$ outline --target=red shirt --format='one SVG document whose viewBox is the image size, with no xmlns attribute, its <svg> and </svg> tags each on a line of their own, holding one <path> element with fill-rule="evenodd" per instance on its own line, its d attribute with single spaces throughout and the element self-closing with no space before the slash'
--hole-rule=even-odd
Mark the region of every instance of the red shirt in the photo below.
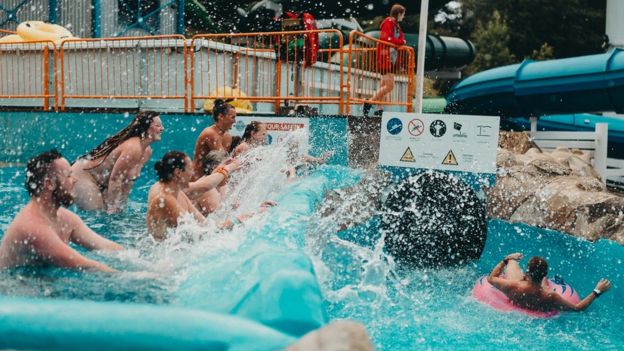
<svg viewBox="0 0 624 351">
<path fill-rule="evenodd" d="M 404 45 L 405 41 L 404 34 L 397 22 L 393 17 L 388 17 L 381 23 L 380 30 L 380 40 L 391 43 L 395 45 Z M 377 47 L 377 60 L 378 70 L 389 70 L 393 64 L 392 59 L 396 60 L 396 57 L 392 58 L 390 52 L 391 46 L 379 43 Z"/>
</svg>

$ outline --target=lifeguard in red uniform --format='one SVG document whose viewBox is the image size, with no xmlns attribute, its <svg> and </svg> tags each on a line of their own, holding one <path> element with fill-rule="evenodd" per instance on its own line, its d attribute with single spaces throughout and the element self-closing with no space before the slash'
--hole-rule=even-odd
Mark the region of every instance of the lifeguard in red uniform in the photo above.
<svg viewBox="0 0 624 351">
<path fill-rule="evenodd" d="M 380 85 L 375 94 L 370 98 L 369 102 L 364 103 L 363 110 L 364 115 L 368 116 L 373 103 L 383 100 L 387 94 L 391 93 L 394 87 L 394 73 L 398 55 L 396 48 L 380 42 L 377 47 L 377 71 L 382 74 Z M 390 11 L 390 16 L 385 19 L 381 24 L 380 29 L 380 40 L 399 46 L 405 44 L 405 38 L 399 24 L 404 19 L 406 8 L 399 4 L 394 4 Z M 379 105 L 374 114 L 380 116 L 383 111 Z"/>
</svg>

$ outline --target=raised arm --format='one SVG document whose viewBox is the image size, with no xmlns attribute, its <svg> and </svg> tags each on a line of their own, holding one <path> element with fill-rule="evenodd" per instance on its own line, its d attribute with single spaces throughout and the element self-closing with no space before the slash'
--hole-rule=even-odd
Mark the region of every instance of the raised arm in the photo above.
<svg viewBox="0 0 624 351">
<path fill-rule="evenodd" d="M 116 213 L 127 200 L 129 194 L 135 179 L 139 175 L 140 171 L 144 164 L 143 151 L 139 145 L 133 144 L 127 144 L 124 148 L 114 165 L 110 175 L 108 188 L 104 200 L 108 213 Z"/>
<path fill-rule="evenodd" d="M 70 211 L 65 210 L 64 216 L 67 216 L 68 220 L 72 227 L 72 231 L 70 239 L 73 242 L 89 250 L 105 250 L 112 251 L 125 250 L 122 246 L 99 235 L 92 230 L 75 214 Z"/>
<path fill-rule="evenodd" d="M 517 283 L 511 280 L 500 278 L 500 276 L 505 268 L 509 260 L 518 260 L 522 259 L 523 254 L 519 253 L 513 253 L 508 255 L 494 267 L 487 279 L 488 282 L 497 288 L 502 291 L 506 291 L 510 287 Z"/>
<path fill-rule="evenodd" d="M 575 304 L 570 302 L 566 300 L 560 295 L 556 293 L 551 293 L 550 295 L 552 302 L 555 306 L 555 308 L 562 310 L 578 311 L 582 311 L 589 307 L 600 295 L 610 289 L 611 285 L 610 281 L 602 278 L 597 284 L 594 290 L 583 299 Z"/>
<path fill-rule="evenodd" d="M 92 269 L 107 272 L 115 272 L 115 270 L 104 264 L 87 258 L 83 256 L 64 242 L 51 230 L 47 230 L 36 235 L 33 243 L 34 249 L 38 257 L 47 262 L 58 267 Z"/>
</svg>

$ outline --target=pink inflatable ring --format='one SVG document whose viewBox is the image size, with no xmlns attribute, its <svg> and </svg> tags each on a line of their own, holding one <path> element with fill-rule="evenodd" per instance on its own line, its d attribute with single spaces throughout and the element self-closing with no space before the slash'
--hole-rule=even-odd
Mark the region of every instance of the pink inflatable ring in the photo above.
<svg viewBox="0 0 624 351">
<path fill-rule="evenodd" d="M 483 276 L 478 279 L 472 291 L 472 295 L 478 300 L 500 311 L 515 311 L 523 313 L 530 316 L 541 318 L 547 318 L 555 316 L 560 312 L 558 310 L 545 312 L 541 311 L 535 311 L 521 308 L 512 304 L 505 294 L 490 284 L 487 280 L 487 276 Z M 558 284 L 548 279 L 548 288 L 559 294 L 565 299 L 573 303 L 579 303 L 579 294 L 569 285 L 564 283 L 562 284 Z"/>
</svg>

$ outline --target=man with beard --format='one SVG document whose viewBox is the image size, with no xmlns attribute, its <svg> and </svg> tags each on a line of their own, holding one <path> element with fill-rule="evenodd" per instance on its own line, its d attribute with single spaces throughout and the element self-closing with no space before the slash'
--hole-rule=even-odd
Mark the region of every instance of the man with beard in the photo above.
<svg viewBox="0 0 624 351">
<path fill-rule="evenodd" d="M 25 179 L 25 186 L 31 198 L 27 205 L 19 212 L 7 229 L 0 247 L 0 269 L 20 266 L 51 265 L 62 267 L 82 269 L 93 269 L 106 272 L 114 272 L 115 270 L 102 263 L 86 258 L 69 246 L 70 241 L 89 250 L 123 250 L 123 247 L 98 235 L 85 225 L 78 216 L 65 208 L 73 203 L 72 191 L 76 180 L 72 175 L 71 168 L 67 160 L 55 149 L 32 158 L 27 165 Z"/>
</svg>

